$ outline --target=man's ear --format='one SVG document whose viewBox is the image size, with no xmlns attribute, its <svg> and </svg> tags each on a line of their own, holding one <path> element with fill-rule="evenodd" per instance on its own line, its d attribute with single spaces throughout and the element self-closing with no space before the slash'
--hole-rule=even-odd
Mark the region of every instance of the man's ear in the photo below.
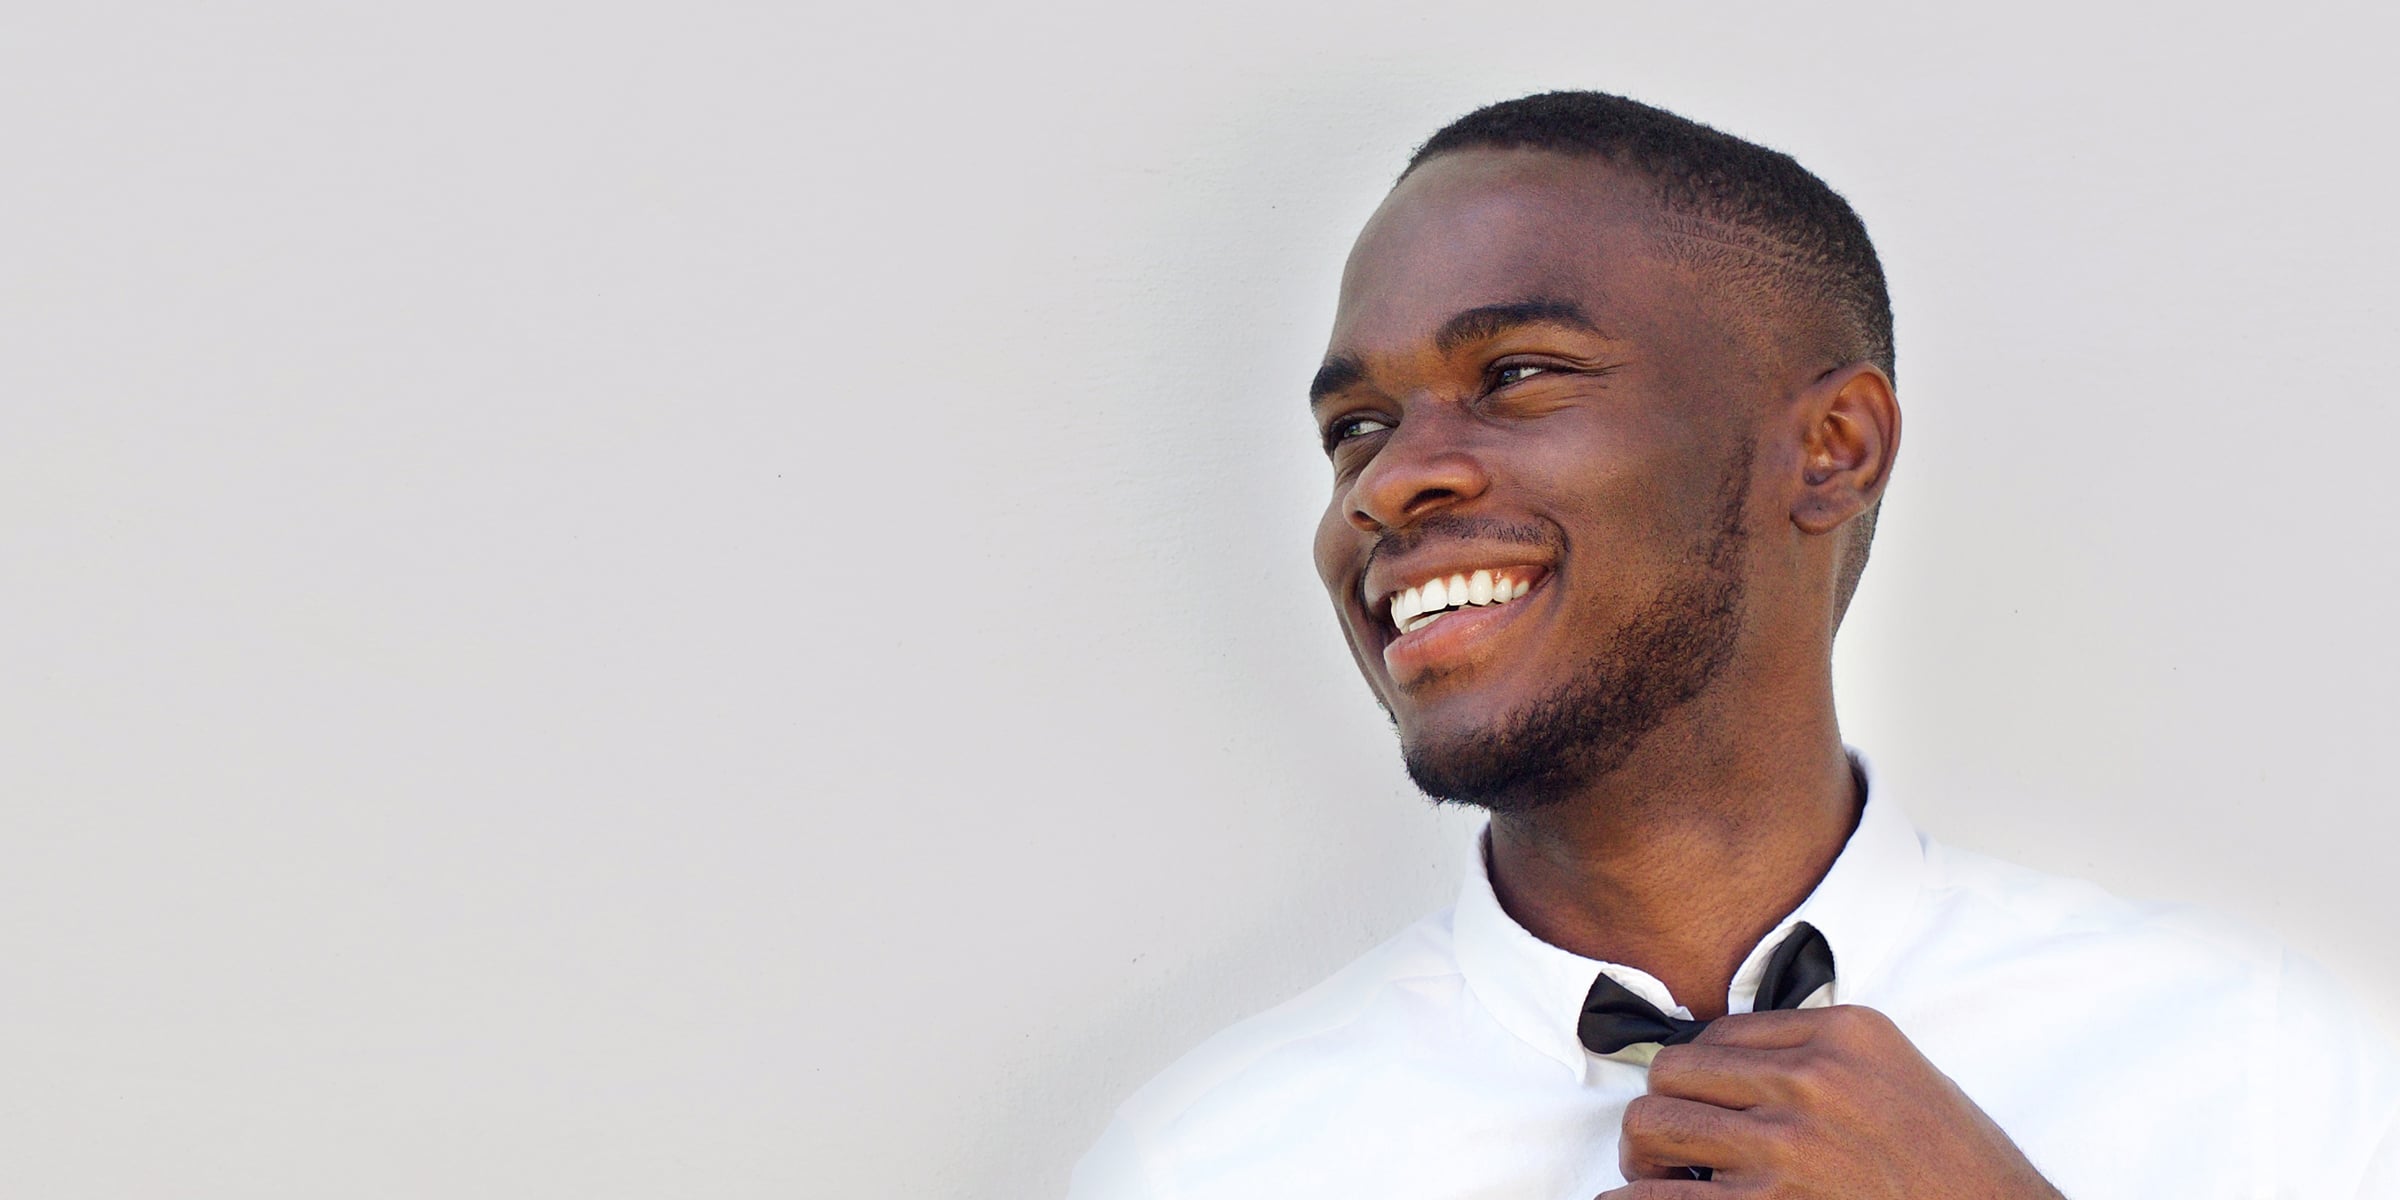
<svg viewBox="0 0 2400 1200">
<path fill-rule="evenodd" d="M 1801 427 L 1802 485 L 1793 505 L 1792 520 L 1804 533 L 1824 535 L 1875 505 L 1886 485 L 1900 439 L 1901 415 L 1892 384 L 1881 370 L 1870 363 L 1857 363 L 1834 370 L 1811 385 L 1801 397 L 1794 414 Z"/>
</svg>

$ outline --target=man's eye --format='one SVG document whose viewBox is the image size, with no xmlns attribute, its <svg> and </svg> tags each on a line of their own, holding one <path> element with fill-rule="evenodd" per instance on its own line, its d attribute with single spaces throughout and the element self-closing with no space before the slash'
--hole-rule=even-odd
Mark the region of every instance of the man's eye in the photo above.
<svg viewBox="0 0 2400 1200">
<path fill-rule="evenodd" d="M 1495 368 L 1492 373 L 1494 387 L 1506 386 L 1519 382 L 1536 374 L 1547 372 L 1550 368 L 1535 364 L 1513 364 Z"/>
<path fill-rule="evenodd" d="M 1324 446 L 1329 450 L 1338 444 L 1351 438 L 1389 429 L 1391 425 L 1383 419 L 1362 414 L 1338 418 L 1329 425 L 1324 435 Z"/>
</svg>

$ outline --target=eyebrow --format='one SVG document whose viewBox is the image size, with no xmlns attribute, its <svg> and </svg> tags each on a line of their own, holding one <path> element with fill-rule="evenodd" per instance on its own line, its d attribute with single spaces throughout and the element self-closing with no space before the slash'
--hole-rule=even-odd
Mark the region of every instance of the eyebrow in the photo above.
<svg viewBox="0 0 2400 1200">
<path fill-rule="evenodd" d="M 1314 376 L 1308 390 L 1309 402 L 1312 409 L 1334 393 L 1341 391 L 1363 380 L 1366 373 L 1363 361 L 1354 354 L 1343 353 L 1331 356 Z"/>
<path fill-rule="evenodd" d="M 1435 332 L 1434 345 L 1445 356 L 1463 347 L 1519 327 L 1541 325 L 1560 326 L 1602 336 L 1606 336 L 1577 303 L 1567 299 L 1539 297 L 1513 302 L 1480 306 L 1455 313 Z M 1365 363 L 1355 354 L 1341 353 L 1329 357 L 1313 378 L 1308 391 L 1312 409 L 1329 396 L 1365 379 Z"/>
<path fill-rule="evenodd" d="M 1482 306 L 1462 311 L 1449 318 L 1435 335 L 1435 347 L 1442 353 L 1449 354 L 1468 344 L 1487 339 L 1514 328 L 1531 325 L 1548 325 L 1568 327 L 1595 334 L 1602 332 L 1578 304 L 1570 300 L 1554 298 L 1532 298 L 1514 302 Z"/>
</svg>

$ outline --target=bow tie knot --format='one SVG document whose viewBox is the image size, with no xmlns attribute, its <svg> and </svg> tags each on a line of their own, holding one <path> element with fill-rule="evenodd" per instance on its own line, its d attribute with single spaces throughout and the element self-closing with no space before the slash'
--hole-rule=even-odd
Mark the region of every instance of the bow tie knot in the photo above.
<svg viewBox="0 0 2400 1200">
<path fill-rule="evenodd" d="M 1671 1016 L 1602 972 L 1588 993 L 1578 1024 L 1580 1039 L 1591 1052 L 1605 1056 L 1639 1044 L 1677 1045 L 1693 1041 L 1707 1028 L 1709 1021 Z M 1793 1009 L 1835 978 L 1832 950 L 1821 932 L 1802 921 L 1772 953 L 1762 976 L 1753 1011 Z"/>
</svg>

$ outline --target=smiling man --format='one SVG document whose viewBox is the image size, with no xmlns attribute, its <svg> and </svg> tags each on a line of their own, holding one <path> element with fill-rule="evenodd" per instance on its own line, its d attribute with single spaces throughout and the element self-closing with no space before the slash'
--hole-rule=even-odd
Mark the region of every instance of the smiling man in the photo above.
<svg viewBox="0 0 2400 1200">
<path fill-rule="evenodd" d="M 2400 1064 L 2318 973 L 2203 922 L 1942 846 L 1921 835 L 1841 739 L 1831 693 L 1831 651 L 1901 439 L 1889 307 L 1878 258 L 1851 207 L 1788 157 L 1616 96 L 1563 92 L 1494 105 L 1443 129 L 1420 150 L 1356 242 L 1311 402 L 1334 477 L 1314 557 L 1361 672 L 1395 723 L 1410 776 L 1433 798 L 1489 810 L 1458 899 L 1306 994 L 1209 1041 L 1132 1099 L 1076 1173 L 1082 1198 L 1847 1197 L 2400 1196 Z"/>
</svg>

